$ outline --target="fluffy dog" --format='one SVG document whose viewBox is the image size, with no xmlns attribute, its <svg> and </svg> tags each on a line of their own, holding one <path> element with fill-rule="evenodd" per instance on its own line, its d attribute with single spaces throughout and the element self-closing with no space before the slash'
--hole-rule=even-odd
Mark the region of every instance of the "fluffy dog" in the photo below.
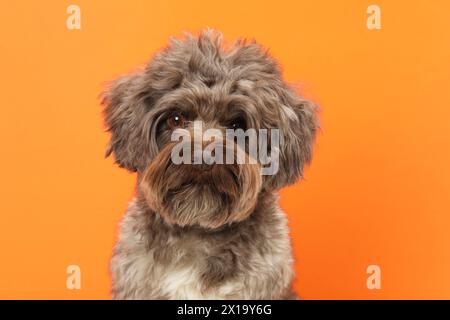
<svg viewBox="0 0 450 320">
<path fill-rule="evenodd" d="M 174 39 L 141 70 L 113 81 L 103 95 L 105 124 L 112 137 L 106 155 L 113 154 L 118 165 L 137 174 L 136 196 L 129 206 L 121 225 L 119 238 L 111 260 L 112 294 L 114 299 L 285 299 L 294 297 L 291 287 L 293 276 L 293 262 L 286 218 L 278 206 L 277 191 L 301 178 L 304 165 L 310 161 L 317 125 L 316 106 L 300 96 L 282 79 L 281 71 L 275 60 L 258 43 L 239 40 L 227 47 L 223 44 L 221 34 L 207 29 L 197 37 L 189 35 L 182 39 Z M 228 128 L 278 128 L 280 133 L 279 158 L 279 171 L 272 175 L 260 175 L 260 164 L 176 165 L 170 161 L 174 143 L 169 139 L 176 128 L 190 129 L 194 120 L 200 120 L 208 127 L 224 130 Z"/>
</svg>

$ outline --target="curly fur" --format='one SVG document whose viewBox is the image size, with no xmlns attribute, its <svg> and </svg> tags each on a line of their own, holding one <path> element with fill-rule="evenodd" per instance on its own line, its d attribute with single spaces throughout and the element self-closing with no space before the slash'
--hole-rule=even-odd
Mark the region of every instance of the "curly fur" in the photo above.
<svg viewBox="0 0 450 320">
<path fill-rule="evenodd" d="M 278 64 L 258 43 L 239 40 L 226 49 L 219 33 L 208 30 L 196 37 L 188 35 L 183 39 L 172 39 L 170 45 L 156 54 L 145 68 L 112 82 L 103 97 L 105 123 L 112 136 L 106 155 L 113 154 L 119 166 L 137 173 L 137 195 L 130 205 L 122 222 L 119 239 L 110 265 L 113 281 L 112 295 L 117 299 L 280 299 L 292 297 L 291 284 L 293 276 L 292 255 L 285 214 L 279 208 L 276 194 L 277 190 L 302 178 L 303 166 L 311 160 L 312 148 L 317 127 L 316 106 L 302 97 L 283 81 Z M 170 130 L 163 125 L 167 114 L 175 109 L 182 112 L 191 120 L 200 119 L 209 126 L 223 130 L 228 120 L 237 115 L 244 117 L 248 126 L 254 128 L 278 128 L 281 134 L 279 171 L 274 176 L 260 176 L 258 165 L 216 165 L 210 170 L 190 165 L 177 166 L 170 163 Z"/>
</svg>

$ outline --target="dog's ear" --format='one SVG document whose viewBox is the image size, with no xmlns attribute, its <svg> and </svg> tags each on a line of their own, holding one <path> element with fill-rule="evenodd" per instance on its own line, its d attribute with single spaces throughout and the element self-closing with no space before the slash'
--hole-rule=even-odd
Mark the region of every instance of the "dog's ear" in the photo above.
<svg viewBox="0 0 450 320">
<path fill-rule="evenodd" d="M 293 88 L 283 84 L 282 88 L 278 87 L 276 91 L 279 98 L 280 126 L 279 169 L 278 173 L 271 179 L 269 179 L 269 183 L 273 188 L 277 189 L 295 182 L 299 179 L 303 177 L 303 167 L 311 161 L 313 145 L 315 140 L 316 133 L 319 127 L 318 114 L 318 108 L 316 104 L 298 95 Z"/>
<path fill-rule="evenodd" d="M 142 128 L 144 119 L 148 109 L 145 97 L 145 76 L 143 70 L 129 75 L 123 76 L 110 83 L 108 87 L 102 95 L 102 104 L 104 108 L 103 114 L 106 127 L 111 135 L 110 141 L 105 154 L 106 157 L 113 154 L 118 165 L 131 171 L 137 171 L 145 165 L 148 151 L 142 138 Z"/>
<path fill-rule="evenodd" d="M 319 126 L 317 113 L 319 108 L 312 102 L 298 95 L 295 89 L 287 84 L 282 78 L 281 68 L 268 52 L 255 42 L 249 43 L 238 41 L 236 45 L 237 49 L 230 56 L 231 62 L 246 71 L 245 77 L 250 81 L 244 90 L 246 95 L 250 96 L 259 106 L 259 113 L 256 117 L 261 117 L 265 127 L 279 129 L 279 147 L 270 141 L 270 156 L 278 159 L 278 170 L 271 175 L 267 175 L 264 181 L 264 187 L 270 189 L 277 189 L 295 182 L 303 176 L 303 167 L 311 160 L 313 143 Z"/>
</svg>

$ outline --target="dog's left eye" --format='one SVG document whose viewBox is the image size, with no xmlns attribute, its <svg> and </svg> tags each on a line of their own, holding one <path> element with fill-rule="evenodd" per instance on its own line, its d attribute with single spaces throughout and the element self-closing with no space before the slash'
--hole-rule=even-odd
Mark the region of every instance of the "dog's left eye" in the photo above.
<svg viewBox="0 0 450 320">
<path fill-rule="evenodd" d="M 183 115 L 182 114 L 178 112 L 175 112 L 169 116 L 166 121 L 169 128 L 174 128 L 183 127 L 185 123 L 185 119 Z"/>
</svg>

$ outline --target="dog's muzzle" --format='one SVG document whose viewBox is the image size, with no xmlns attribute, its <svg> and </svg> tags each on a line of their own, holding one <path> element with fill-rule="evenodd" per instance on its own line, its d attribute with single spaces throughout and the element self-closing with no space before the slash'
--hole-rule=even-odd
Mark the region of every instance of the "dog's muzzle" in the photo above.
<svg viewBox="0 0 450 320">
<path fill-rule="evenodd" d="M 193 141 L 191 148 L 193 163 L 174 164 L 171 156 L 175 143 L 169 144 L 160 151 L 144 172 L 139 188 L 151 208 L 162 216 L 167 223 L 183 226 L 197 225 L 205 228 L 214 229 L 223 225 L 244 220 L 251 214 L 255 207 L 262 183 L 259 164 L 251 164 L 247 154 L 234 143 L 225 143 L 221 141 L 214 141 L 224 153 L 224 159 L 227 151 L 232 153 L 236 159 L 238 154 L 246 159 L 245 164 L 239 164 L 235 161 L 231 164 L 206 163 L 194 164 L 194 160 L 198 153 L 194 155 L 195 146 Z M 211 143 L 202 142 L 202 149 Z"/>
</svg>

